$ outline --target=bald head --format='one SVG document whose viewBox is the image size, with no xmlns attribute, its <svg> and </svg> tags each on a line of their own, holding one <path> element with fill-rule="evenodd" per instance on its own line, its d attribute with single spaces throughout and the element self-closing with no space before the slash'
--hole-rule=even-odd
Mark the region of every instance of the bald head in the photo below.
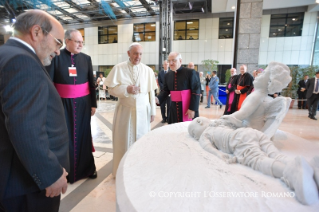
<svg viewBox="0 0 319 212">
<path fill-rule="evenodd" d="M 194 67 L 195 67 L 193 62 L 189 62 L 191 63 L 188 63 L 188 68 L 190 69 L 194 69 Z"/>
<path fill-rule="evenodd" d="M 245 74 L 247 70 L 247 66 L 245 65 L 241 65 L 240 68 L 240 72 L 243 76 L 244 72 Z"/>
<path fill-rule="evenodd" d="M 62 25 L 54 17 L 43 11 L 39 10 L 30 10 L 17 16 L 16 21 L 13 25 L 13 35 L 31 45 L 31 46 L 35 51 L 37 55 L 44 65 L 50 64 L 53 57 L 60 54 L 60 49 L 62 46 L 62 41 L 64 37 L 64 31 Z"/>
<path fill-rule="evenodd" d="M 180 53 L 176 52 L 171 52 L 168 57 L 168 61 L 170 68 L 172 71 L 176 71 L 181 67 L 182 61 L 182 57 Z"/>
</svg>

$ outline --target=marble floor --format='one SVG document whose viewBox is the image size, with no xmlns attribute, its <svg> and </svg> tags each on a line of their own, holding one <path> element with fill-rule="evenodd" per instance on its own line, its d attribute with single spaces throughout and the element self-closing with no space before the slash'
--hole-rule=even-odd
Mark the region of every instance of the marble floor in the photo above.
<svg viewBox="0 0 319 212">
<path fill-rule="evenodd" d="M 112 168 L 112 158 L 113 154 L 112 145 L 112 127 L 113 115 L 115 108 L 116 102 L 108 100 L 98 101 L 98 108 L 96 114 L 92 118 L 92 122 L 91 124 L 94 144 L 96 151 L 94 154 L 95 162 L 98 171 L 98 175 L 97 179 L 83 179 L 71 185 L 69 183 L 67 193 L 62 196 L 60 212 L 66 212 L 70 211 L 75 212 L 105 212 L 103 211 L 111 212 L 116 211 L 115 180 L 111 174 Z M 289 110 L 279 129 L 290 133 L 315 143 L 317 145 L 319 145 L 319 120 L 317 121 L 309 119 L 307 110 L 299 110 L 295 104 L 294 108 Z M 200 104 L 199 111 L 199 115 L 212 119 L 219 118 L 223 113 L 224 107 L 220 110 L 218 106 L 212 106 L 209 109 L 205 109 L 206 104 L 205 102 Z M 155 120 L 152 124 L 152 129 L 154 129 L 162 126 L 160 108 L 157 106 L 157 114 Z"/>
</svg>

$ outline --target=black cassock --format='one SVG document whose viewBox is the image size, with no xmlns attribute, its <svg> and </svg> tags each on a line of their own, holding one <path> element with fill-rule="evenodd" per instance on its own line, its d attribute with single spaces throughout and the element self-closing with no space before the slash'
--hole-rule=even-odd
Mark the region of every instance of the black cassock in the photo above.
<svg viewBox="0 0 319 212">
<path fill-rule="evenodd" d="M 170 94 L 170 91 L 179 91 L 191 89 L 191 95 L 189 109 L 193 111 L 198 111 L 200 94 L 200 82 L 198 74 L 195 70 L 182 67 L 180 67 L 176 72 L 170 71 L 165 75 L 165 79 L 163 89 L 157 97 L 159 99 L 160 103 L 166 100 L 167 96 Z M 168 123 L 170 124 L 172 123 L 183 122 L 182 113 L 183 115 L 182 108 L 182 102 L 175 102 L 171 101 L 170 109 L 170 113 L 168 119 Z"/>
<path fill-rule="evenodd" d="M 62 49 L 60 55 L 54 58 L 50 66 L 46 67 L 54 83 L 70 85 L 76 85 L 83 84 L 87 82 L 89 83 L 89 89 L 90 93 L 88 95 L 76 98 L 62 98 L 69 135 L 70 170 L 68 172 L 68 179 L 70 183 L 72 183 L 78 180 L 92 175 L 96 169 L 92 152 L 93 147 L 92 142 L 91 128 L 90 124 L 91 120 L 91 107 L 97 107 L 92 65 L 91 57 L 82 53 L 72 55 L 72 61 L 71 58 L 71 53 L 65 49 Z M 76 68 L 77 72 L 77 77 L 70 77 L 68 68 L 73 64 Z"/>
<path fill-rule="evenodd" d="M 237 111 L 237 94 L 235 92 L 237 84 L 236 86 L 236 84 L 238 75 L 234 75 L 230 77 L 228 82 L 226 86 L 226 89 L 230 92 L 227 95 L 227 100 L 225 109 L 224 114 L 224 115 L 229 114 L 231 114 Z M 233 98 L 231 102 L 230 97 L 230 96 L 233 95 Z"/>
</svg>

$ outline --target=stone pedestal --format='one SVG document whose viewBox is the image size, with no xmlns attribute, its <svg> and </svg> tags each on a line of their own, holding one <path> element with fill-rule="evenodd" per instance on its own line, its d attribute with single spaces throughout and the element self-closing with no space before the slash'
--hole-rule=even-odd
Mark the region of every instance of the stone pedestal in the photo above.
<svg viewBox="0 0 319 212">
<path fill-rule="evenodd" d="M 241 64 L 246 64 L 250 73 L 254 70 L 258 68 L 259 51 L 260 41 L 261 25 L 263 5 L 263 0 L 240 0 L 239 23 L 238 29 L 237 56 L 237 63 L 236 67 L 238 71 Z"/>
</svg>

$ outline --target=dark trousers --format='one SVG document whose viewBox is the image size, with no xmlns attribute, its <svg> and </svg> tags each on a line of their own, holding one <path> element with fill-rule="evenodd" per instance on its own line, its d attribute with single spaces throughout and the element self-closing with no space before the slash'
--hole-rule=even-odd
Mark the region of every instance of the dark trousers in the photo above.
<svg viewBox="0 0 319 212">
<path fill-rule="evenodd" d="M 167 97 L 167 99 L 163 101 L 160 105 L 162 117 L 163 120 L 167 120 L 167 119 L 169 116 L 169 110 L 171 102 L 171 98 L 169 97 Z"/>
<path fill-rule="evenodd" d="M 203 100 L 203 94 L 204 90 L 201 90 L 201 94 L 200 101 L 202 104 Z"/>
<path fill-rule="evenodd" d="M 298 108 L 302 108 L 305 109 L 306 107 L 307 101 L 306 96 L 306 92 L 299 92 L 298 95 L 298 100 L 299 98 L 298 104 Z"/>
<path fill-rule="evenodd" d="M 57 212 L 59 211 L 60 201 L 60 196 L 52 198 L 48 197 L 45 196 L 45 190 L 41 191 L 24 195 L 5 199 L 2 201 L 0 201 L 0 212 L 53 212 Z"/>
<path fill-rule="evenodd" d="M 310 98 L 307 100 L 308 106 L 309 116 L 311 116 L 315 117 L 316 115 L 318 104 L 319 98 L 319 94 L 312 94 Z"/>
</svg>

